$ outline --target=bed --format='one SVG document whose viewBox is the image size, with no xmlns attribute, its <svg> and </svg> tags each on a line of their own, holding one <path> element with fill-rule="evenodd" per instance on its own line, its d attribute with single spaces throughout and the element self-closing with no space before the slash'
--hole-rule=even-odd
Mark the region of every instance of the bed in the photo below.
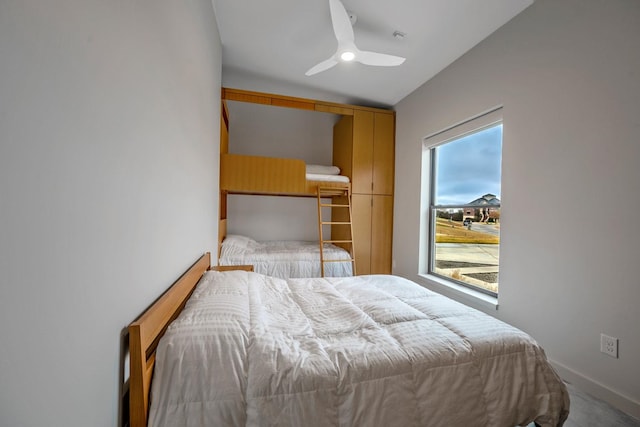
<svg viewBox="0 0 640 427">
<path fill-rule="evenodd" d="M 472 425 L 503 426 L 526 425 L 534 421 L 541 426 L 560 426 L 568 416 L 569 400 L 566 388 L 548 362 L 542 348 L 527 334 L 500 321 L 398 277 L 381 275 L 344 278 L 280 279 L 246 271 L 207 272 L 202 258 L 184 275 L 191 278 L 180 284 L 176 304 L 185 308 L 167 329 L 173 315 L 159 315 L 154 307 L 130 326 L 131 348 L 131 427 L 145 426 L 149 414 L 149 426 L 269 425 L 290 426 L 465 426 Z M 150 378 L 155 365 L 151 404 L 147 407 Z M 174 292 L 175 285 L 158 302 Z M 138 391 L 138 383 L 148 386 Z M 134 378 L 142 372 L 143 380 Z"/>
<path fill-rule="evenodd" d="M 219 261 L 219 265 L 253 265 L 255 272 L 279 278 L 292 278 L 321 277 L 320 254 L 319 241 L 284 240 L 276 241 L 257 241 L 243 235 L 229 234 L 222 242 Z M 352 265 L 351 256 L 349 252 L 331 243 L 325 243 L 323 247 L 323 255 L 325 260 L 331 260 L 336 262 L 326 262 L 324 266 L 324 277 L 337 277 L 352 276 Z"/>
<path fill-rule="evenodd" d="M 230 154 L 221 154 L 221 173 L 220 177 L 221 205 L 218 235 L 219 239 L 218 256 L 220 265 L 253 264 L 257 272 L 282 278 L 315 277 L 330 276 L 351 276 L 354 270 L 353 257 L 349 250 L 353 245 L 350 231 L 345 231 L 347 224 L 351 230 L 350 220 L 341 219 L 337 222 L 330 222 L 332 233 L 340 236 L 340 242 L 330 243 L 320 233 L 319 240 L 325 241 L 322 247 L 322 259 L 331 261 L 321 263 L 320 246 L 319 241 L 281 240 L 257 242 L 251 239 L 238 236 L 227 238 L 227 194 L 288 196 L 317 198 L 318 204 L 318 221 L 322 221 L 321 200 L 331 199 L 333 204 L 329 204 L 332 215 L 335 210 L 340 218 L 344 218 L 346 208 L 350 203 L 350 182 L 349 177 L 341 175 L 338 166 L 307 164 L 301 160 Z"/>
<path fill-rule="evenodd" d="M 278 158 L 224 153 L 220 157 L 220 189 L 222 193 L 233 194 L 273 195 L 281 196 L 316 197 L 318 186 L 328 189 L 334 188 L 337 195 L 342 195 L 346 190 L 350 190 L 350 181 L 348 177 L 333 173 L 319 172 L 308 172 L 306 163 L 300 159 Z"/>
</svg>

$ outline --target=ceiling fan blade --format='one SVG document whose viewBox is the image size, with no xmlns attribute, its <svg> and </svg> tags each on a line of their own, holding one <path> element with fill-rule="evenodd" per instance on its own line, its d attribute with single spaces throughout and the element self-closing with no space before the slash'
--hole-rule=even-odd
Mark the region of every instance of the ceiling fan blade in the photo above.
<svg viewBox="0 0 640 427">
<path fill-rule="evenodd" d="M 361 63 L 366 65 L 377 66 L 394 66 L 401 65 L 405 60 L 405 58 L 397 56 L 386 54 L 374 52 L 366 51 L 359 51 L 356 55 L 355 60 Z"/>
<path fill-rule="evenodd" d="M 354 31 L 348 14 L 343 4 L 338 0 L 329 0 L 331 17 L 336 38 L 340 44 L 345 42 L 350 43 L 354 43 Z"/>
<path fill-rule="evenodd" d="M 361 51 L 356 47 L 354 33 L 350 17 L 340 0 L 329 0 L 330 12 L 333 27 L 336 38 L 338 42 L 338 48 L 335 54 L 327 60 L 321 62 L 310 69 L 304 75 L 310 76 L 326 70 L 333 67 L 338 64 L 338 58 L 347 61 L 352 59 L 365 65 L 378 66 L 396 66 L 402 64 L 406 59 L 402 57 L 369 51 Z M 350 58 L 345 54 L 351 54 Z"/>
<path fill-rule="evenodd" d="M 332 57 L 328 59 L 319 63 L 310 69 L 305 73 L 306 76 L 310 76 L 326 70 L 338 64 L 338 62 L 333 58 L 335 57 Z"/>
</svg>

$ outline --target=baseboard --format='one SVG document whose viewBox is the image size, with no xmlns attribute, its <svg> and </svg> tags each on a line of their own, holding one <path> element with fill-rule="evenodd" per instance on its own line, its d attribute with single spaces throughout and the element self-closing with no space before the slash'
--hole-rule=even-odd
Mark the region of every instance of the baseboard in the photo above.
<svg viewBox="0 0 640 427">
<path fill-rule="evenodd" d="M 618 409 L 635 418 L 640 420 L 640 402 L 634 400 L 615 391 L 600 383 L 577 372 L 566 366 L 552 360 L 549 361 L 562 379 L 589 394 L 610 404 Z"/>
</svg>

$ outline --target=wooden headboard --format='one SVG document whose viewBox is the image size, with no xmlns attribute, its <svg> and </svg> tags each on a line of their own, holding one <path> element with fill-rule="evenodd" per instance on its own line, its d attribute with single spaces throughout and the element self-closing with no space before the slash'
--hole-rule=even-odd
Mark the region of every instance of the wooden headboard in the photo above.
<svg viewBox="0 0 640 427">
<path fill-rule="evenodd" d="M 205 271 L 209 269 L 211 264 L 210 253 L 208 252 L 203 255 L 155 302 L 136 320 L 129 325 L 130 376 L 129 381 L 129 401 L 130 427 L 146 427 L 147 423 L 150 385 L 155 361 L 155 352 L 159 339 L 164 333 L 170 322 L 174 320 L 181 310 Z"/>
<path fill-rule="evenodd" d="M 203 274 L 208 270 L 224 271 L 235 270 L 253 271 L 253 265 L 221 266 L 211 267 L 211 257 L 209 251 L 200 257 L 181 277 L 137 319 L 128 326 L 129 337 L 130 366 L 129 389 L 129 427 L 146 427 L 148 418 L 150 386 L 155 362 L 155 353 L 159 341 L 169 325 L 178 315 L 184 307 Z"/>
</svg>

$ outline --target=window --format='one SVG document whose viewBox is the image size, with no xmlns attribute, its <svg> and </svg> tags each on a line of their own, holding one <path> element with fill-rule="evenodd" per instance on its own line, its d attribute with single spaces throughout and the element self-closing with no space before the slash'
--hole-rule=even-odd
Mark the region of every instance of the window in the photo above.
<svg viewBox="0 0 640 427">
<path fill-rule="evenodd" d="M 498 109 L 426 138 L 424 142 L 424 159 L 429 172 L 423 194 L 428 202 L 424 234 L 428 242 L 426 260 L 428 274 L 435 275 L 454 283 L 497 297 L 498 291 L 500 233 L 500 206 L 502 139 L 502 110 Z"/>
</svg>

